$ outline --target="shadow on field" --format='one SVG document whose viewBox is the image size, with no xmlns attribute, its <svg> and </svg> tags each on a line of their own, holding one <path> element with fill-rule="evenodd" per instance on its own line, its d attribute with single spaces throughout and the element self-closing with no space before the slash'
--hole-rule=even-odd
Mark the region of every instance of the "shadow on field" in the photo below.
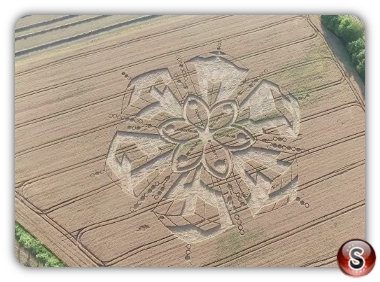
<svg viewBox="0 0 380 282">
<path fill-rule="evenodd" d="M 321 24 L 319 17 L 316 19 L 315 17 L 312 18 L 314 23 L 318 19 L 318 24 L 317 26 L 325 36 L 326 41 L 331 49 L 335 57 L 340 61 L 341 65 L 346 73 L 350 78 L 355 80 L 360 89 L 361 93 L 363 94 L 363 98 L 365 98 L 365 87 L 362 80 L 358 74 L 352 62 L 351 58 L 344 45 L 342 41 L 333 33 Z"/>
</svg>

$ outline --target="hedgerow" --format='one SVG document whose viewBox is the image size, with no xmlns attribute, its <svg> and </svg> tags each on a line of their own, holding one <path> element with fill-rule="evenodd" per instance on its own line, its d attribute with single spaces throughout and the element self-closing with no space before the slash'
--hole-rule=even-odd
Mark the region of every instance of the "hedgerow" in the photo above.
<svg viewBox="0 0 380 282">
<path fill-rule="evenodd" d="M 40 261 L 47 267 L 64 267 L 68 266 L 59 259 L 38 240 L 29 233 L 19 224 L 15 221 L 15 236 L 18 241 L 24 248 L 28 250 Z"/>
<path fill-rule="evenodd" d="M 345 45 L 347 50 L 351 56 L 352 61 L 361 78 L 365 83 L 365 30 L 364 26 L 360 21 L 351 16 L 345 15 L 322 15 L 321 18 L 323 25 L 334 33 L 343 41 Z"/>
</svg>

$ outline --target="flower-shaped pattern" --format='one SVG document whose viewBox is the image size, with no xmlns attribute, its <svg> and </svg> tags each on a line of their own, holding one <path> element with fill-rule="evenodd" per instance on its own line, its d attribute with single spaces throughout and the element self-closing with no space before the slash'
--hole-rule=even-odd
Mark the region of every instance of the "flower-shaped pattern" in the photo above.
<svg viewBox="0 0 380 282">
<path fill-rule="evenodd" d="M 214 176 L 220 178 L 226 178 L 231 172 L 232 167 L 231 160 L 231 151 L 241 150 L 248 147 L 254 142 L 254 138 L 250 134 L 240 126 L 234 124 L 237 118 L 238 112 L 238 106 L 234 100 L 227 100 L 216 104 L 210 109 L 204 100 L 196 96 L 192 95 L 188 96 L 184 104 L 184 114 L 183 119 L 168 120 L 161 125 L 159 131 L 161 136 L 168 141 L 177 145 L 173 155 L 173 171 L 178 172 L 185 172 L 197 168 L 201 163 Z"/>
<path fill-rule="evenodd" d="M 127 193 L 136 199 L 130 212 L 149 207 L 166 228 L 187 242 L 196 242 L 213 236 L 235 225 L 242 236 L 250 223 L 248 219 L 258 214 L 264 214 L 285 206 L 295 198 L 298 177 L 297 166 L 297 155 L 303 151 L 298 146 L 300 118 L 298 101 L 290 95 L 284 95 L 277 85 L 234 63 L 228 56 L 219 51 L 212 54 L 196 57 L 184 62 L 179 58 L 176 65 L 140 75 L 131 81 L 123 101 L 121 115 L 115 115 L 120 121 L 107 155 L 106 168 L 107 174 Z M 271 75 L 266 69 L 265 75 Z"/>
</svg>

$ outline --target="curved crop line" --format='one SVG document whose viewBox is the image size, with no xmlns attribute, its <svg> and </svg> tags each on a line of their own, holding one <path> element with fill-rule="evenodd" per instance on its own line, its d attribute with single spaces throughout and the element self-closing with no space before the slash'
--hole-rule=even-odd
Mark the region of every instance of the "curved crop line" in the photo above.
<svg viewBox="0 0 380 282">
<path fill-rule="evenodd" d="M 310 19 L 309 15 L 306 18 L 309 24 L 315 31 L 318 36 L 322 39 L 330 54 L 334 60 L 335 63 L 344 78 L 350 87 L 355 97 L 361 106 L 361 107 L 365 113 L 365 103 L 362 96 L 357 92 L 356 88 L 355 88 L 340 64 L 334 54 L 323 35 Z"/>
<path fill-rule="evenodd" d="M 86 227 L 79 230 L 79 234 L 77 236 L 77 241 L 78 247 L 81 247 L 80 238 L 83 234 L 85 232 L 107 225 L 122 221 L 130 218 L 142 213 L 150 210 L 155 204 L 146 207 L 142 210 L 139 212 L 132 214 L 127 214 L 123 216 L 120 216 L 116 218 L 104 221 L 101 223 L 91 225 L 91 226 Z M 96 259 L 97 260 L 99 265 L 103 264 L 99 264 L 100 260 L 95 258 L 97 257 L 88 250 L 86 250 L 86 254 Z M 325 216 L 324 216 L 320 218 L 325 218 Z M 357 167 L 356 166 L 352 168 L 352 169 Z M 322 181 L 326 180 L 327 179 L 323 179 Z M 295 234 L 298 233 L 297 231 Z M 278 235 L 279 236 L 274 236 L 276 237 L 280 236 Z M 294 230 L 298 228 L 293 229 Z"/>
</svg>

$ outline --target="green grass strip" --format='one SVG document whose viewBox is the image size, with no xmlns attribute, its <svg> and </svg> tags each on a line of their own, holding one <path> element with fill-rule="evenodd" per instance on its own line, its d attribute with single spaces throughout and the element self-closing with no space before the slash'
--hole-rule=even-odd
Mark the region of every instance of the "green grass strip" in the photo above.
<svg viewBox="0 0 380 282">
<path fill-rule="evenodd" d="M 45 267 L 66 267 L 67 265 L 59 259 L 48 249 L 37 239 L 30 234 L 27 230 L 22 227 L 19 223 L 15 222 L 15 236 L 17 240 L 22 246 L 33 254 L 39 261 L 43 263 Z"/>
</svg>

